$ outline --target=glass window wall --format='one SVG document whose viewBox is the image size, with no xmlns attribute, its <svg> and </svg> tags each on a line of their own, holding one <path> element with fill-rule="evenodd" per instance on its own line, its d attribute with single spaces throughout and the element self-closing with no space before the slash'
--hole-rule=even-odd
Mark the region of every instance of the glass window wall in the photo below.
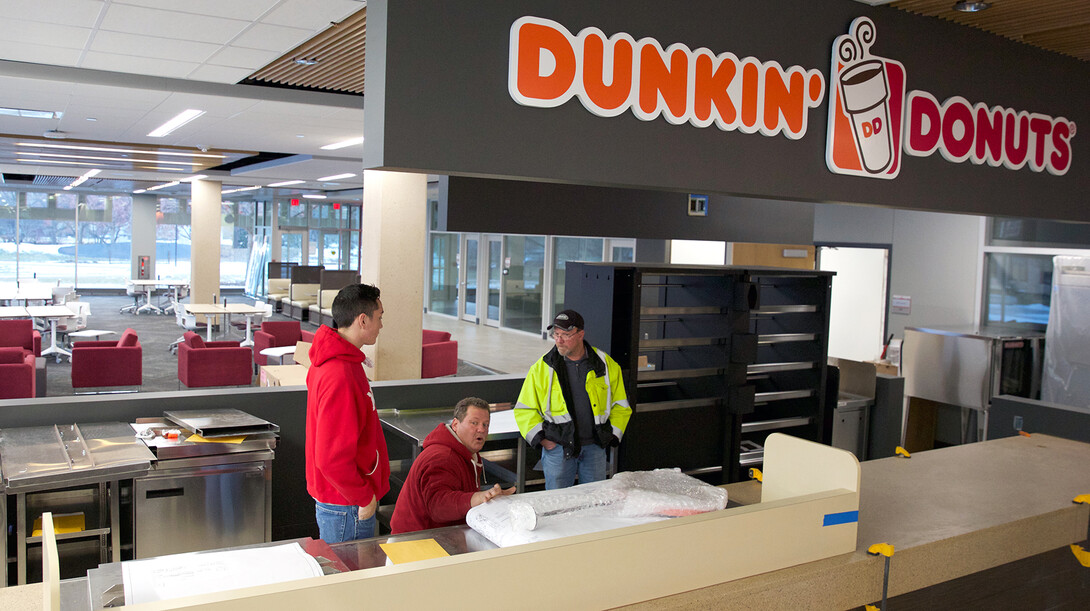
<svg viewBox="0 0 1090 611">
<path fill-rule="evenodd" d="M 542 307 L 544 299 L 545 252 L 546 236 L 513 236 L 506 237 L 506 260 L 511 262 L 504 277 L 504 311 L 502 321 L 503 327 L 535 333 L 542 331 Z"/>
<path fill-rule="evenodd" d="M 552 310 L 553 314 L 563 309 L 566 274 L 566 261 L 601 262 L 603 253 L 603 238 L 556 237 L 554 243 L 553 270 L 553 291 Z"/>
<path fill-rule="evenodd" d="M 191 219 L 189 201 L 178 198 L 161 197 L 158 201 L 156 216 L 156 274 L 161 280 L 181 282 L 189 281 L 191 274 Z"/>
<path fill-rule="evenodd" d="M 428 310 L 434 312 L 454 316 L 458 316 L 458 259 L 460 235 L 456 233 L 433 232 L 431 236 L 430 253 L 430 284 Z"/>
</svg>

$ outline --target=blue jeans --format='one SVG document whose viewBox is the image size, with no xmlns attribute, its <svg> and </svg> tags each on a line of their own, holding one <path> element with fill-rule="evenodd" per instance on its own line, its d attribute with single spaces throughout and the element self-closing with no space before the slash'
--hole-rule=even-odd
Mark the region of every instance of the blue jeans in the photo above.
<svg viewBox="0 0 1090 611">
<path fill-rule="evenodd" d="M 375 514 L 363 521 L 358 519 L 359 506 L 352 505 L 348 506 L 323 503 L 315 501 L 316 520 L 319 527 L 320 538 L 329 544 L 374 537 L 377 533 L 377 522 Z"/>
<path fill-rule="evenodd" d="M 551 450 L 542 449 L 542 455 L 541 462 L 544 473 L 546 489 L 549 490 L 573 486 L 577 473 L 580 484 L 607 479 L 607 463 L 606 450 L 594 443 L 582 446 L 580 455 L 575 458 L 564 458 L 564 448 L 559 444 Z"/>
</svg>

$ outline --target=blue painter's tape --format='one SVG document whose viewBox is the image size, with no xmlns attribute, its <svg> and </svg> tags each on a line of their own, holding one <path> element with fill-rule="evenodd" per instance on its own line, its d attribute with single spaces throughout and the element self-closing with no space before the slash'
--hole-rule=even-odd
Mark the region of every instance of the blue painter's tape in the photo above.
<svg viewBox="0 0 1090 611">
<path fill-rule="evenodd" d="M 828 526 L 858 522 L 858 510 L 852 511 L 828 514 L 825 515 L 823 521 L 823 526 Z"/>
</svg>

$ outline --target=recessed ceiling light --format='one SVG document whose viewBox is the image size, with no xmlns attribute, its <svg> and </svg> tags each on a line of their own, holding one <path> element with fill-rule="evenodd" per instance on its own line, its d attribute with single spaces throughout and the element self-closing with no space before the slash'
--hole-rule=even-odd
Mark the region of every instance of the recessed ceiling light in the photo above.
<svg viewBox="0 0 1090 611">
<path fill-rule="evenodd" d="M 98 118 L 94 117 L 86 117 L 86 120 L 90 122 L 96 122 Z"/>
<path fill-rule="evenodd" d="M 302 66 L 312 66 L 318 64 L 320 60 L 316 58 L 305 58 L 302 57 L 298 58 L 294 58 L 293 61 L 296 64 Z"/>
<path fill-rule="evenodd" d="M 182 126 L 204 114 L 206 111 L 194 109 L 187 109 L 146 135 L 149 137 L 164 137 Z"/>
<path fill-rule="evenodd" d="M 226 155 L 218 154 L 206 154 L 183 152 L 175 152 L 159 150 L 150 151 L 144 150 L 127 149 L 85 146 L 58 144 L 50 144 L 38 142 L 16 142 L 16 146 L 43 148 L 49 148 L 73 150 L 79 150 L 118 153 L 153 154 L 157 156 L 174 156 L 222 159 L 226 158 Z"/>
<path fill-rule="evenodd" d="M 364 140 L 364 136 L 360 136 L 320 147 L 324 150 L 334 150 L 350 146 L 362 144 Z"/>
<path fill-rule="evenodd" d="M 333 181 L 342 179 L 349 178 L 356 176 L 356 173 L 342 173 L 318 178 L 317 181 L 323 182 L 326 181 Z"/>
<path fill-rule="evenodd" d="M 954 4 L 953 9 L 957 11 L 970 13 L 982 11 L 990 7 L 989 2 L 968 0 L 960 0 Z"/>
<path fill-rule="evenodd" d="M 284 181 L 270 184 L 267 186 L 272 187 L 282 187 L 291 185 L 300 184 L 306 182 L 302 180 L 287 180 L 289 181 Z"/>
<path fill-rule="evenodd" d="M 63 112 L 59 111 L 48 111 L 16 108 L 0 107 L 0 115 L 21 117 L 26 118 L 51 119 L 59 119 L 63 117 Z"/>
<path fill-rule="evenodd" d="M 328 197 L 324 195 L 310 194 L 304 194 L 302 197 L 310 199 L 325 199 Z"/>
</svg>

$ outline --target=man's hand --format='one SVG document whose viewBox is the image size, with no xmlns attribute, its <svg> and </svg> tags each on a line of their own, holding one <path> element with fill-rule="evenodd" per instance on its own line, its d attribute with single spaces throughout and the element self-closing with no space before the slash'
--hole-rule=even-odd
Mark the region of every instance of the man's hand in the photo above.
<svg viewBox="0 0 1090 611">
<path fill-rule="evenodd" d="M 358 521 L 363 521 L 373 517 L 377 509 L 377 498 L 373 495 L 372 499 L 368 505 L 359 507 L 358 516 Z"/>
<path fill-rule="evenodd" d="M 487 490 L 474 493 L 471 498 L 471 507 L 474 507 L 484 503 L 500 495 L 510 495 L 514 493 L 516 488 L 512 487 L 505 490 L 500 487 L 498 483 L 491 488 Z"/>
<path fill-rule="evenodd" d="M 553 450 L 558 444 L 548 439 L 543 439 L 541 442 L 541 446 L 546 450 Z"/>
</svg>

